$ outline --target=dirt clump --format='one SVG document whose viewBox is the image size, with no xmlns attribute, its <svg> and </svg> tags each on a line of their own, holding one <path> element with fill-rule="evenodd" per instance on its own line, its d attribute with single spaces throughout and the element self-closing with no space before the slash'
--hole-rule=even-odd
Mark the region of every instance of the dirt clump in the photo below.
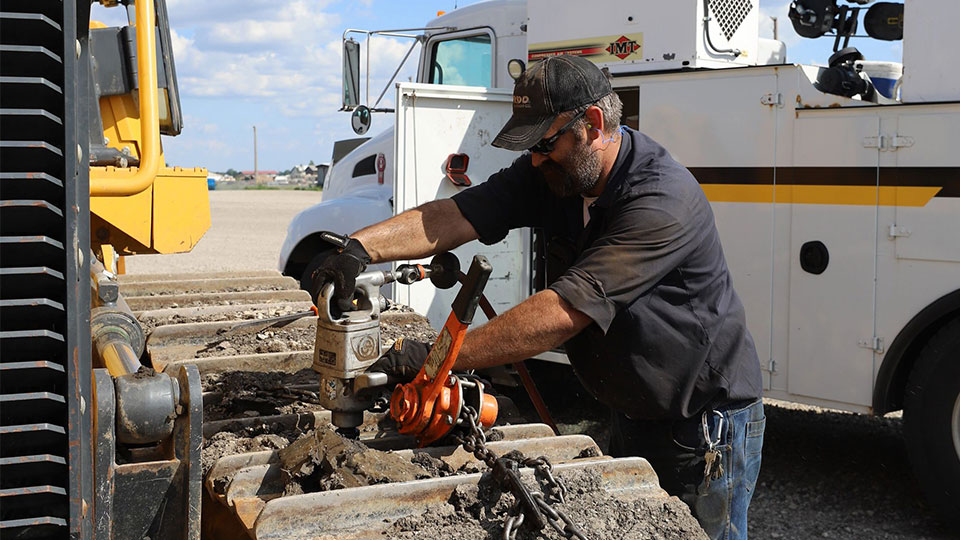
<svg viewBox="0 0 960 540">
<path fill-rule="evenodd" d="M 569 489 L 564 503 L 552 503 L 552 507 L 564 513 L 588 539 L 603 539 L 644 540 L 653 538 L 667 540 L 706 539 L 705 534 L 685 504 L 675 497 L 652 497 L 620 498 L 605 492 L 599 474 L 590 470 L 574 470 L 557 474 Z M 404 517 L 394 522 L 384 536 L 393 539 L 455 537 L 459 540 L 489 540 L 501 538 L 506 521 L 513 513 L 514 497 L 508 492 L 502 491 L 489 474 L 485 476 L 478 485 L 466 484 L 457 487 L 447 503 L 421 515 Z M 539 532 L 521 528 L 516 538 L 529 539 L 559 539 L 564 538 L 549 526 Z"/>
<path fill-rule="evenodd" d="M 231 332 L 227 329 L 223 329 L 218 332 L 218 336 L 212 339 L 207 346 L 196 353 L 196 358 L 244 355 L 295 351 L 305 351 L 314 349 L 316 337 L 315 325 L 284 328 L 273 328 L 257 332 Z"/>
<path fill-rule="evenodd" d="M 277 450 L 288 446 L 291 439 L 295 439 L 297 434 L 279 430 L 281 433 L 274 433 L 275 427 L 263 426 L 267 429 L 256 427 L 245 430 L 239 433 L 231 431 L 220 431 L 204 441 L 201 451 L 202 470 L 204 476 L 221 457 L 238 454 L 271 450 Z"/>
<path fill-rule="evenodd" d="M 279 372 L 233 372 L 213 373 L 202 375 L 201 382 L 204 392 L 204 422 L 231 418 L 265 416 L 306 412 L 320 409 L 319 399 L 316 393 L 318 386 L 317 374 L 311 369 L 304 369 L 292 374 Z"/>
<path fill-rule="evenodd" d="M 433 457 L 426 453 L 415 453 L 411 460 L 412 463 L 420 467 L 429 473 L 429 477 L 444 477 L 456 474 L 459 472 L 454 470 L 450 464 L 438 458 Z M 467 471 L 461 470 L 461 474 Z"/>
<path fill-rule="evenodd" d="M 429 471 L 393 453 L 371 449 L 358 441 L 342 437 L 329 427 L 321 427 L 313 432 L 305 435 L 279 452 L 279 457 L 284 476 L 285 495 L 289 495 L 348 488 L 393 482 L 403 482 L 432 476 Z"/>
</svg>

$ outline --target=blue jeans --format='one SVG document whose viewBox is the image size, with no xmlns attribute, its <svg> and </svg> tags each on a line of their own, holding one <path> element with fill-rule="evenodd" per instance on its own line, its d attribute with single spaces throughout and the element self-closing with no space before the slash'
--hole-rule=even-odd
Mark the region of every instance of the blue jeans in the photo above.
<svg viewBox="0 0 960 540">
<path fill-rule="evenodd" d="M 656 471 L 662 487 L 667 493 L 678 497 L 690 507 L 691 512 L 711 539 L 736 540 L 747 538 L 747 513 L 760 469 L 765 419 L 762 402 L 758 400 L 751 403 L 743 403 L 718 410 L 719 415 L 707 413 L 707 426 L 709 434 L 715 440 L 719 418 L 723 418 L 717 449 L 721 451 L 722 476 L 707 483 L 704 476 L 706 443 L 700 417 L 678 421 L 634 421 L 619 413 L 613 413 L 609 454 L 618 457 L 631 455 L 645 457 Z"/>
</svg>

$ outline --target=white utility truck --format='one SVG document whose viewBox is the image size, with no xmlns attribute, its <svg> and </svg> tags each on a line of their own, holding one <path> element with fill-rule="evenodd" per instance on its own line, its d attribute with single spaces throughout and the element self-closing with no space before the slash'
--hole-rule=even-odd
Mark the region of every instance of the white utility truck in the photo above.
<svg viewBox="0 0 960 540">
<path fill-rule="evenodd" d="M 651 135 L 695 174 L 712 203 L 727 259 L 764 367 L 765 396 L 877 416 L 903 409 L 907 447 L 921 484 L 944 517 L 955 522 L 960 514 L 960 67 L 956 55 L 942 49 L 954 36 L 960 1 L 938 0 L 844 4 L 833 0 L 795 0 L 784 14 L 803 37 L 836 36 L 829 66 L 786 64 L 783 43 L 759 38 L 759 14 L 756 0 L 595 1 L 501 0 L 472 5 L 438 17 L 424 29 L 380 32 L 387 35 L 414 35 L 421 46 L 417 82 L 397 84 L 393 128 L 370 139 L 336 164 L 328 175 L 323 202 L 303 212 L 292 221 L 281 255 L 280 270 L 297 278 L 312 271 L 321 229 L 347 233 L 434 199 L 450 196 L 509 164 L 517 155 L 489 145 L 511 112 L 512 84 L 507 62 L 518 57 L 528 63 L 552 54 L 580 54 L 608 69 L 624 104 L 623 123 Z M 487 290 L 498 312 L 508 308 L 544 286 L 544 241 L 535 230 L 518 230 L 493 247 L 472 243 L 458 250 L 463 261 L 480 252 L 490 257 L 495 273 Z M 359 46 L 347 32 L 344 39 L 345 103 L 360 133 L 369 126 L 371 109 L 359 104 Z M 391 295 L 442 324 L 451 299 L 425 284 L 394 288 Z M 903 64 L 871 62 L 846 44 L 858 30 L 880 40 L 903 39 Z M 543 359 L 564 360 L 560 353 L 547 353 Z"/>
</svg>

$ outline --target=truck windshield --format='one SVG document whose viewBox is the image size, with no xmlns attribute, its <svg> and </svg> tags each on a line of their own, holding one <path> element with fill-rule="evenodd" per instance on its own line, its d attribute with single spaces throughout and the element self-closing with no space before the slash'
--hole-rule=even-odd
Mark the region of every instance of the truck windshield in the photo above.
<svg viewBox="0 0 960 540">
<path fill-rule="evenodd" d="M 437 42 L 433 47 L 429 82 L 436 84 L 475 86 L 489 87 L 491 83 L 491 41 L 489 35 L 479 35 Z"/>
</svg>

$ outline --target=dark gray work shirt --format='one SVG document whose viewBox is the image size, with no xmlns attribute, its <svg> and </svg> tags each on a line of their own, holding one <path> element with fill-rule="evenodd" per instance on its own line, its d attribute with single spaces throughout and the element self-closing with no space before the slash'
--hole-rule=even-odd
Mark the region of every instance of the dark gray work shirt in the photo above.
<svg viewBox="0 0 960 540">
<path fill-rule="evenodd" d="M 590 222 L 584 228 L 582 196 L 559 198 L 552 193 L 526 153 L 483 183 L 461 192 L 452 198 L 486 245 L 501 241 L 511 228 L 540 227 L 549 241 L 548 264 L 564 264 L 563 271 L 548 287 L 595 322 L 565 344 L 570 361 L 585 387 L 599 400 L 634 419 L 676 419 L 693 417 L 706 408 L 761 397 L 762 382 L 757 352 L 746 326 L 744 307 L 734 290 L 710 206 L 696 179 L 661 146 L 642 133 L 624 128 L 621 147 L 604 191 L 590 207 Z"/>
</svg>

